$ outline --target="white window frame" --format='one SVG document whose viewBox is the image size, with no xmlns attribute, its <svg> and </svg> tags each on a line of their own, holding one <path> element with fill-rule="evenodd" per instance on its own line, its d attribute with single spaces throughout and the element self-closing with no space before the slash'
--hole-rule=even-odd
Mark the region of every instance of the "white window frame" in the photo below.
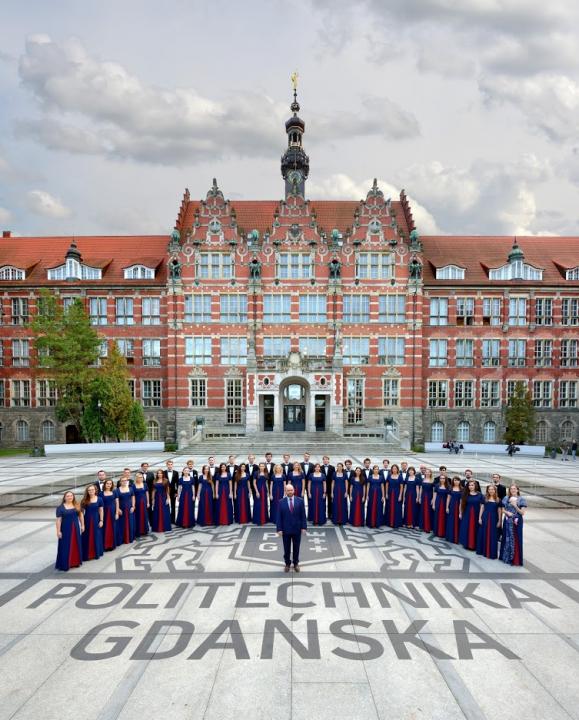
<svg viewBox="0 0 579 720">
<path fill-rule="evenodd" d="M 124 269 L 124 279 L 155 279 L 155 269 L 141 264 L 137 264 L 128 267 Z"/>
<path fill-rule="evenodd" d="M 382 390 L 383 406 L 386 407 L 396 407 L 400 405 L 400 380 L 397 378 L 383 378 Z"/>
<path fill-rule="evenodd" d="M 436 280 L 465 280 L 465 269 L 456 265 L 451 264 L 437 268 L 436 269 Z"/>
<path fill-rule="evenodd" d="M 185 365 L 211 365 L 213 356 L 212 347 L 212 338 L 208 336 L 190 336 L 185 338 Z"/>
<path fill-rule="evenodd" d="M 327 296 L 322 294 L 300 294 L 299 299 L 299 321 L 303 323 L 325 323 L 327 320 Z"/>
<path fill-rule="evenodd" d="M 355 268 L 356 278 L 363 280 L 388 280 L 394 277 L 395 259 L 393 253 L 387 252 L 359 252 L 356 256 L 356 263 Z"/>
<path fill-rule="evenodd" d="M 429 324 L 432 326 L 444 326 L 448 325 L 448 297 L 431 297 L 429 304 Z"/>
<path fill-rule="evenodd" d="M 364 378 L 355 378 L 346 378 L 346 402 L 347 416 L 346 420 L 347 424 L 359 424 L 363 422 L 364 414 Z"/>
<path fill-rule="evenodd" d="M 370 342 L 369 337 L 343 337 L 343 363 L 346 365 L 369 365 Z"/>
<path fill-rule="evenodd" d="M 446 367 L 448 364 L 448 339 L 442 338 L 429 338 L 429 367 Z"/>
<path fill-rule="evenodd" d="M 311 253 L 301 253 L 281 252 L 276 255 L 276 278 L 281 280 L 310 279 L 314 278 L 314 261 Z"/>
<path fill-rule="evenodd" d="M 399 294 L 387 294 L 379 296 L 379 322 L 387 324 L 402 324 L 406 322 L 406 296 Z"/>
<path fill-rule="evenodd" d="M 208 294 L 190 294 L 185 296 L 184 319 L 185 322 L 203 323 L 211 322 L 212 296 Z"/>
</svg>

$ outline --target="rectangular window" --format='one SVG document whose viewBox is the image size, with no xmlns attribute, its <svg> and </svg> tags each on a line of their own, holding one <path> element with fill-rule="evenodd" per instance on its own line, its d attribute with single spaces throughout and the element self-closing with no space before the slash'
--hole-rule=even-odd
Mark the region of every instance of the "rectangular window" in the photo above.
<svg viewBox="0 0 579 720">
<path fill-rule="evenodd" d="M 136 399 L 136 381 L 133 379 L 128 379 L 127 382 L 129 389 L 131 398 L 134 400 Z"/>
<path fill-rule="evenodd" d="M 553 325 L 553 302 L 551 298 L 535 298 L 535 323 L 538 325 Z"/>
<path fill-rule="evenodd" d="M 474 364 L 474 341 L 470 339 L 456 339 L 456 367 L 472 367 Z"/>
<path fill-rule="evenodd" d="M 563 298 L 562 303 L 562 324 L 565 325 L 575 326 L 579 325 L 579 298 Z"/>
<path fill-rule="evenodd" d="M 370 316 L 370 308 L 369 310 L 370 298 L 368 295 L 343 295 L 343 322 L 348 323 L 354 323 L 369 322 Z"/>
<path fill-rule="evenodd" d="M 204 337 L 194 336 L 194 337 L 185 337 L 185 364 L 190 365 L 212 365 L 212 341 L 210 337 Z"/>
<path fill-rule="evenodd" d="M 196 295 L 185 295 L 185 301 L 184 316 L 185 322 L 194 322 L 196 323 L 211 322 L 211 295 Z"/>
<path fill-rule="evenodd" d="M 205 407 L 207 403 L 207 380 L 204 378 L 192 378 L 190 381 L 190 405 L 193 407 Z"/>
<path fill-rule="evenodd" d="M 428 407 L 448 407 L 448 381 L 444 380 L 430 380 L 428 383 Z"/>
<path fill-rule="evenodd" d="M 405 360 L 405 339 L 401 337 L 390 337 L 386 338 L 378 338 L 378 363 L 384 365 L 403 365 Z"/>
<path fill-rule="evenodd" d="M 578 405 L 577 401 L 578 397 L 578 389 L 579 381 L 560 381 L 559 390 L 559 408 L 576 408 Z"/>
<path fill-rule="evenodd" d="M 369 338 L 347 337 L 343 339 L 343 363 L 346 365 L 367 365 L 369 362 Z"/>
<path fill-rule="evenodd" d="M 226 365 L 247 365 L 247 337 L 221 337 L 221 364 Z"/>
<path fill-rule="evenodd" d="M 326 322 L 327 318 L 327 299 L 325 295 L 300 295 L 299 300 L 299 318 L 300 322 L 311 323 Z"/>
<path fill-rule="evenodd" d="M 195 268 L 196 277 L 202 279 L 230 279 L 234 277 L 234 264 L 232 255 L 228 253 L 212 252 L 204 252 L 199 254 Z"/>
<path fill-rule="evenodd" d="M 455 407 L 473 407 L 474 403 L 474 381 L 468 380 L 457 380 L 455 383 Z"/>
<path fill-rule="evenodd" d="M 500 365 L 500 346 L 501 342 L 500 339 L 483 339 L 482 344 L 482 367 L 496 367 Z"/>
<path fill-rule="evenodd" d="M 399 379 L 383 379 L 383 403 L 384 407 L 399 406 Z"/>
<path fill-rule="evenodd" d="M 37 407 L 52 407 L 56 405 L 57 399 L 57 393 L 56 382 L 52 380 L 45 379 L 37 381 Z"/>
<path fill-rule="evenodd" d="M 394 257 L 392 253 L 370 253 L 364 252 L 357 255 L 356 262 L 356 277 L 360 279 L 391 279 L 394 275 Z"/>
<path fill-rule="evenodd" d="M 440 297 L 440 298 L 434 297 L 430 299 L 430 325 L 437 326 L 448 325 L 448 299 Z"/>
<path fill-rule="evenodd" d="M 536 367 L 552 367 L 552 360 L 553 342 L 549 339 L 539 339 L 535 341 L 535 351 L 534 355 Z"/>
<path fill-rule="evenodd" d="M 314 276 L 313 271 L 312 258 L 311 254 L 301 253 L 279 253 L 277 257 L 276 266 L 276 277 L 280 279 L 310 279 Z"/>
<path fill-rule="evenodd" d="M 226 379 L 226 424 L 240 424 L 242 420 L 243 394 L 243 382 L 241 378 Z"/>
<path fill-rule="evenodd" d="M 142 323 L 145 325 L 159 325 L 161 321 L 160 314 L 160 298 L 156 297 L 142 297 Z"/>
<path fill-rule="evenodd" d="M 68 296 L 62 298 L 63 309 L 65 313 L 69 311 L 69 310 L 76 301 L 81 299 L 77 296 Z"/>
<path fill-rule="evenodd" d="M 500 407 L 500 382 L 493 380 L 483 380 L 481 383 L 481 399 L 480 403 L 481 407 Z"/>
<path fill-rule="evenodd" d="M 563 339 L 561 342 L 561 352 L 560 361 L 561 367 L 577 367 L 579 364 L 579 341 L 575 339 Z"/>
<path fill-rule="evenodd" d="M 290 350 L 290 337 L 263 337 L 263 355 L 267 357 L 288 357 Z"/>
<path fill-rule="evenodd" d="M 227 323 L 243 323 L 247 322 L 247 296 L 235 294 L 220 295 L 220 322 Z"/>
<path fill-rule="evenodd" d="M 379 321 L 384 323 L 393 324 L 405 323 L 405 296 L 401 295 L 381 295 L 379 298 Z"/>
<path fill-rule="evenodd" d="M 99 353 L 96 364 L 97 366 L 101 365 L 101 361 L 108 356 L 108 339 L 104 339 L 100 341 L 99 349 Z"/>
<path fill-rule="evenodd" d="M 126 339 L 116 339 L 115 341 L 119 352 L 122 356 L 126 358 L 129 363 L 133 362 L 134 358 L 134 339 Z"/>
<path fill-rule="evenodd" d="M 515 339 L 509 340 L 508 351 L 508 367 L 524 367 L 526 363 L 526 340 Z"/>
<path fill-rule="evenodd" d="M 361 378 L 349 378 L 347 381 L 347 424 L 354 424 L 362 422 L 363 418 L 364 392 L 364 380 Z"/>
<path fill-rule="evenodd" d="M 30 380 L 11 380 L 11 407 L 30 407 L 31 403 L 30 392 Z"/>
<path fill-rule="evenodd" d="M 161 341 L 158 339 L 144 339 L 142 344 L 143 352 L 143 366 L 161 366 Z"/>
<path fill-rule="evenodd" d="M 12 339 L 12 365 L 15 367 L 28 367 L 30 364 L 30 344 L 28 339 Z"/>
<path fill-rule="evenodd" d="M 321 357 L 325 358 L 326 354 L 326 338 L 310 337 L 302 337 L 299 341 L 299 349 L 302 354 L 311 357 Z"/>
<path fill-rule="evenodd" d="M 12 325 L 23 325 L 28 323 L 29 319 L 29 302 L 27 298 L 18 297 L 16 298 L 12 298 Z"/>
<path fill-rule="evenodd" d="M 474 312 L 475 302 L 473 297 L 459 297 L 456 301 L 457 305 L 456 308 L 456 322 L 458 326 L 473 325 L 474 321 Z"/>
<path fill-rule="evenodd" d="M 446 366 L 448 363 L 448 341 L 445 339 L 430 339 L 429 344 L 429 366 L 434 367 Z"/>
<path fill-rule="evenodd" d="M 494 297 L 489 298 L 483 298 L 483 325 L 502 325 L 502 298 Z"/>
<path fill-rule="evenodd" d="M 133 298 L 123 297 L 117 297 L 115 300 L 115 321 L 117 325 L 134 325 L 134 302 Z"/>
<path fill-rule="evenodd" d="M 509 300 L 509 317 L 508 324 L 512 326 L 519 326 L 526 325 L 527 321 L 526 315 L 527 311 L 527 299 L 519 297 L 511 297 Z"/>
<path fill-rule="evenodd" d="M 161 380 L 142 380 L 142 403 L 144 407 L 161 407 L 161 402 L 162 398 L 161 391 Z"/>
<path fill-rule="evenodd" d="M 90 323 L 93 325 L 107 325 L 107 297 L 89 297 L 89 313 Z"/>
<path fill-rule="evenodd" d="M 269 294 L 263 295 L 263 323 L 275 323 L 290 322 L 291 318 L 291 295 Z"/>
<path fill-rule="evenodd" d="M 534 407 L 552 407 L 552 381 L 533 381 L 533 392 L 532 397 Z"/>
<path fill-rule="evenodd" d="M 523 382 L 526 391 L 527 389 L 527 381 L 513 380 L 509 380 L 506 384 L 506 400 L 509 405 L 511 401 L 515 394 L 516 387 L 517 383 Z"/>
</svg>

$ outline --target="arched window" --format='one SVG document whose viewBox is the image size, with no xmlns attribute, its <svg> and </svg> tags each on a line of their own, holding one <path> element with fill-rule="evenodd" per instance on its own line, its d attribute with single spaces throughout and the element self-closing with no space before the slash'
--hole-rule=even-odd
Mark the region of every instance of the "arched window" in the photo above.
<svg viewBox="0 0 579 720">
<path fill-rule="evenodd" d="M 16 440 L 20 442 L 29 441 L 29 427 L 28 423 L 24 420 L 18 420 L 16 424 Z"/>
<path fill-rule="evenodd" d="M 55 442 L 55 427 L 54 423 L 50 420 L 46 420 L 42 422 L 41 427 L 43 442 Z"/>
<path fill-rule="evenodd" d="M 536 423 L 535 432 L 535 441 L 539 443 L 546 443 L 548 440 L 548 426 L 546 421 L 540 421 Z"/>
<path fill-rule="evenodd" d="M 440 443 L 444 442 L 444 422 L 437 421 L 432 424 L 431 429 L 431 441 L 434 442 L 440 442 Z"/>
<path fill-rule="evenodd" d="M 483 442 L 488 443 L 496 443 L 496 424 L 491 421 L 486 421 L 483 427 Z"/>
<path fill-rule="evenodd" d="M 470 423 L 467 421 L 460 421 L 457 426 L 457 442 L 461 443 L 470 442 Z"/>
<path fill-rule="evenodd" d="M 566 441 L 573 442 L 575 435 L 575 428 L 573 423 L 569 420 L 562 422 L 560 430 L 560 436 L 562 441 Z"/>
<path fill-rule="evenodd" d="M 158 441 L 160 438 L 160 432 L 159 423 L 154 420 L 147 420 L 147 428 L 146 441 Z"/>
</svg>

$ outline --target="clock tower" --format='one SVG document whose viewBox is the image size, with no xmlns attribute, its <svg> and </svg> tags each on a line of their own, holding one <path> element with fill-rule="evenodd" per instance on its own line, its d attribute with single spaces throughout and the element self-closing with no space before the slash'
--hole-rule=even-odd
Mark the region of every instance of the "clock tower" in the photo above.
<svg viewBox="0 0 579 720">
<path fill-rule="evenodd" d="M 285 182 L 285 198 L 294 195 L 305 197 L 305 181 L 309 173 L 309 159 L 304 150 L 302 144 L 303 135 L 305 131 L 305 122 L 297 115 L 300 108 L 297 98 L 297 73 L 293 73 L 292 77 L 293 89 L 293 101 L 290 107 L 293 113 L 286 123 L 286 131 L 288 138 L 288 147 L 281 159 L 281 172 Z"/>
</svg>

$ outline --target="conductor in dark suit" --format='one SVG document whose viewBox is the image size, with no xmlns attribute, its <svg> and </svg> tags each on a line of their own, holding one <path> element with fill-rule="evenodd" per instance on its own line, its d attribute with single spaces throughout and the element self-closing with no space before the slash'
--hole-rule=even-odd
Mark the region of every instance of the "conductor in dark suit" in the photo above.
<svg viewBox="0 0 579 720">
<path fill-rule="evenodd" d="M 293 547 L 293 565 L 296 572 L 300 572 L 299 561 L 299 552 L 302 533 L 306 534 L 307 526 L 305 506 L 303 499 L 294 495 L 294 490 L 293 485 L 287 484 L 285 488 L 286 495 L 279 504 L 277 518 L 277 529 L 278 535 L 282 536 L 284 549 L 285 572 L 289 572 L 291 564 L 291 553 Z"/>
<path fill-rule="evenodd" d="M 176 499 L 178 490 L 179 476 L 179 472 L 173 469 L 173 461 L 169 459 L 166 463 L 166 469 L 162 472 L 167 479 L 169 484 L 169 491 L 171 511 L 171 522 L 175 524 L 176 514 Z"/>
</svg>

